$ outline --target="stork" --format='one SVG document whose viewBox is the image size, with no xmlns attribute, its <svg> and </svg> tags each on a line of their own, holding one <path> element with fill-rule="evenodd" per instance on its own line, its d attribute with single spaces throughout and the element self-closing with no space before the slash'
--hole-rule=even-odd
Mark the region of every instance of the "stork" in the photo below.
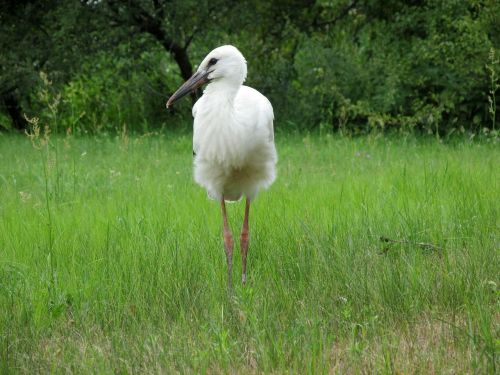
<svg viewBox="0 0 500 375">
<path fill-rule="evenodd" d="M 228 222 L 225 201 L 239 201 L 244 195 L 246 199 L 245 212 L 240 238 L 240 248 L 242 259 L 242 284 L 246 283 L 247 256 L 249 244 L 249 214 L 250 206 L 260 189 L 269 187 L 275 181 L 277 156 L 274 142 L 273 121 L 274 117 L 272 105 L 266 97 L 254 89 L 243 85 L 247 75 L 246 60 L 236 46 L 226 45 L 215 49 L 206 56 L 195 73 L 167 101 L 167 109 L 178 100 L 204 84 L 208 83 L 201 98 L 193 106 L 192 113 L 194 120 L 193 145 L 194 165 L 194 178 L 197 183 L 206 189 L 209 197 L 220 202 L 222 212 L 223 226 L 224 250 L 226 255 L 229 287 L 232 288 L 233 239 Z"/>
</svg>

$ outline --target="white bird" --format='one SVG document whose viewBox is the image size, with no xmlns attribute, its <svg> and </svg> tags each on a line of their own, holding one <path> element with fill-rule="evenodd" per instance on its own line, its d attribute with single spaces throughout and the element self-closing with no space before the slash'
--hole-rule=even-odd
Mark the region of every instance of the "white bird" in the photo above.
<svg viewBox="0 0 500 375">
<path fill-rule="evenodd" d="M 244 195 L 246 199 L 245 214 L 240 239 L 242 262 L 242 283 L 246 283 L 246 270 L 249 239 L 249 229 L 248 220 L 250 204 L 255 198 L 260 189 L 269 187 L 275 181 L 277 156 L 274 142 L 273 121 L 274 117 L 272 105 L 266 97 L 254 89 L 243 85 L 247 74 L 246 60 L 236 46 L 226 45 L 215 49 L 207 55 L 191 78 L 182 85 L 168 100 L 167 108 L 182 97 L 204 84 L 209 83 L 202 96 L 195 104 L 192 111 L 194 119 L 193 149 L 194 159 L 194 178 L 197 183 L 206 189 L 210 198 L 220 201 L 222 211 L 224 246 L 228 268 L 228 285 L 232 286 L 233 241 L 227 218 L 225 201 L 237 201 Z"/>
</svg>

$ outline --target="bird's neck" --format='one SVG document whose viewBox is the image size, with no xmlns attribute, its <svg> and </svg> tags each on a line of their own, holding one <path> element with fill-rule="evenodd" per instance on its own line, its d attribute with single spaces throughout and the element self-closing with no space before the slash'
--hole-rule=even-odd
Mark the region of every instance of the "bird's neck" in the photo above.
<svg viewBox="0 0 500 375">
<path fill-rule="evenodd" d="M 223 80 L 218 81 L 213 81 L 206 87 L 203 94 L 208 96 L 212 99 L 224 101 L 228 101 L 232 102 L 234 99 L 238 91 L 242 84 L 237 84 Z"/>
</svg>

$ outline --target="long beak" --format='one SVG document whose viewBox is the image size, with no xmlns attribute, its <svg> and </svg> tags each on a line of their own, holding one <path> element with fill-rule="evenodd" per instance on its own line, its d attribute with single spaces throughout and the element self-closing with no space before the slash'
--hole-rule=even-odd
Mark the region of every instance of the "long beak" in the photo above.
<svg viewBox="0 0 500 375">
<path fill-rule="evenodd" d="M 196 72 L 170 97 L 166 104 L 167 108 L 171 107 L 175 102 L 209 81 L 208 76 L 210 72 Z"/>
</svg>

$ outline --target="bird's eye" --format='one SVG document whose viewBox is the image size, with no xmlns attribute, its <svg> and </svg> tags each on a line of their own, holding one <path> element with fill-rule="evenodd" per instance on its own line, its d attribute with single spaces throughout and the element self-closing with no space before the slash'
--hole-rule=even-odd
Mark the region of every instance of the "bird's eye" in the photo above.
<svg viewBox="0 0 500 375">
<path fill-rule="evenodd" d="M 209 61 L 208 65 L 211 66 L 211 65 L 215 65 L 218 61 L 219 60 L 215 58 L 211 58 Z"/>
</svg>

